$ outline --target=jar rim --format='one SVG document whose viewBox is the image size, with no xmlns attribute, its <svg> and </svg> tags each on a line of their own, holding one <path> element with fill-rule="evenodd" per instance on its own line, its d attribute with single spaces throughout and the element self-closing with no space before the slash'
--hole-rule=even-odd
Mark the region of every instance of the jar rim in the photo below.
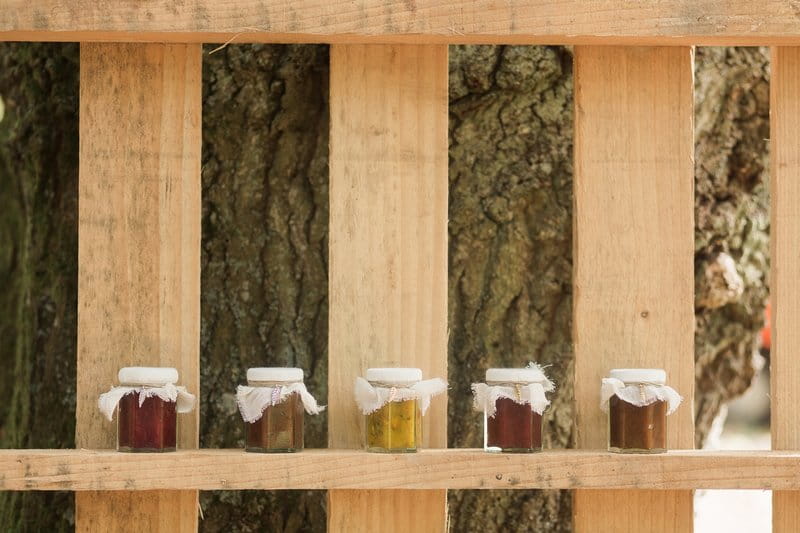
<svg viewBox="0 0 800 533">
<path fill-rule="evenodd" d="M 543 371 L 538 367 L 527 367 L 523 368 L 490 368 L 486 370 L 485 375 L 486 382 L 516 383 L 546 383 L 548 379 Z"/>
<path fill-rule="evenodd" d="M 177 382 L 179 378 L 177 369 L 169 367 L 123 367 L 118 372 L 118 379 L 121 384 L 132 386 L 153 386 L 158 387 Z"/>
<path fill-rule="evenodd" d="M 380 382 L 401 385 L 410 385 L 422 380 L 422 370 L 417 368 L 386 367 L 388 368 L 367 368 L 365 375 L 366 380 L 371 383 L 376 382 Z"/>
<path fill-rule="evenodd" d="M 625 383 L 636 383 L 660 385 L 666 384 L 666 371 L 662 369 L 632 368 L 626 369 L 611 369 L 608 377 L 620 380 Z"/>
<path fill-rule="evenodd" d="M 491 386 L 501 386 L 505 385 L 512 386 L 519 385 L 523 386 L 532 384 L 533 383 L 539 383 L 534 381 L 494 381 L 486 380 L 486 385 Z"/>
<path fill-rule="evenodd" d="M 272 381 L 277 382 L 303 382 L 303 371 L 301 368 L 289 367 L 254 367 L 248 369 L 246 376 L 248 382 L 268 382 Z"/>
<path fill-rule="evenodd" d="M 381 387 L 388 388 L 392 387 L 399 388 L 404 388 L 412 386 L 418 382 L 402 382 L 394 381 L 390 382 L 386 381 L 369 381 L 370 385 L 374 387 Z"/>
<path fill-rule="evenodd" d="M 255 387 L 268 387 L 281 386 L 289 384 L 298 383 L 302 383 L 302 380 L 293 381 L 283 380 L 252 380 L 248 379 L 247 382 L 248 386 Z"/>
</svg>

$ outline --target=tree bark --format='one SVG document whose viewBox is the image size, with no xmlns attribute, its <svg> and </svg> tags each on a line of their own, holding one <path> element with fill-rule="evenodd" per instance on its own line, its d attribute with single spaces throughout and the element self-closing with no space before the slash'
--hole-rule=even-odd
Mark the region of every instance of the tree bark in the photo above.
<svg viewBox="0 0 800 533">
<path fill-rule="evenodd" d="M 204 81 L 201 379 L 201 446 L 241 447 L 243 433 L 233 394 L 249 365 L 301 365 L 309 387 L 324 404 L 327 394 L 328 55 L 326 46 L 249 45 L 205 48 Z M 545 447 L 563 447 L 572 444 L 571 254 L 572 228 L 572 52 L 564 47 L 460 46 L 450 48 L 449 366 L 450 370 L 449 446 L 481 446 L 481 418 L 472 411 L 469 384 L 482 379 L 487 366 L 520 365 L 532 359 L 544 364 L 558 385 L 545 427 Z M 0 273 L 3 283 L 1 324 L 3 361 L 11 362 L 0 371 L 0 444 L 6 447 L 70 447 L 74 444 L 77 224 L 77 45 L 0 44 L 0 97 L 6 105 L 0 124 Z M 698 49 L 696 71 L 696 144 L 697 430 L 699 444 L 723 402 L 745 390 L 752 375 L 752 357 L 767 291 L 767 214 L 768 60 L 763 49 Z M 324 491 L 260 492 L 202 492 L 203 531 L 325 531 Z M 452 531 L 570 531 L 571 505 L 568 491 L 453 491 L 449 494 Z M 70 494 L 0 493 L 0 527 L 7 531 L 69 530 L 73 522 Z M 325 446 L 327 417 L 307 417 L 307 446 Z"/>
<path fill-rule="evenodd" d="M 462 46 L 450 48 L 450 152 L 449 379 L 450 383 L 449 444 L 454 447 L 482 447 L 482 418 L 472 410 L 470 383 L 483 380 L 486 367 L 522 366 L 533 360 L 548 366 L 547 371 L 558 386 L 543 427 L 544 447 L 567 447 L 572 439 L 573 404 L 571 331 L 572 183 L 572 57 L 568 49 L 556 47 Z M 508 491 L 451 491 L 449 507 L 452 531 L 569 531 L 571 524 L 571 503 L 568 491 Z"/>
<path fill-rule="evenodd" d="M 0 113 L 0 303 L 0 362 L 0 445 L 4 448 L 69 448 L 74 446 L 76 375 L 77 279 L 78 45 L 0 43 L 0 97 L 4 111 Z M 73 525 L 73 498 L 70 492 L 0 492 L 0 528 L 4 531 L 68 531 Z"/>
<path fill-rule="evenodd" d="M 695 142 L 696 179 L 695 196 L 695 233 L 696 331 L 695 337 L 696 381 L 695 407 L 696 445 L 701 447 L 715 418 L 723 404 L 741 394 L 750 386 L 754 373 L 754 357 L 758 348 L 757 332 L 763 325 L 763 312 L 769 293 L 767 278 L 769 270 L 769 98 L 769 53 L 767 48 L 699 48 L 696 53 Z"/>
<path fill-rule="evenodd" d="M 203 152 L 203 220 L 201 318 L 201 447 L 243 447 L 243 424 L 236 408 L 234 393 L 250 366 L 297 366 L 304 369 L 308 388 L 325 404 L 327 384 L 328 114 L 328 49 L 324 46 L 230 46 L 209 55 L 213 47 L 206 47 L 204 67 Z M 325 531 L 325 491 L 257 492 L 202 492 L 203 531 Z M 306 416 L 305 442 L 308 447 L 326 447 L 327 415 Z"/>
</svg>

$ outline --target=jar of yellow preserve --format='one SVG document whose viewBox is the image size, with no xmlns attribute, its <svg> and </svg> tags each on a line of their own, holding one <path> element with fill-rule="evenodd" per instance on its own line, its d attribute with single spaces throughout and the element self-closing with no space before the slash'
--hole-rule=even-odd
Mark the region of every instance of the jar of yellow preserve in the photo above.
<svg viewBox="0 0 800 533">
<path fill-rule="evenodd" d="M 419 448 L 422 437 L 422 428 L 421 419 L 430 405 L 431 397 L 446 391 L 447 385 L 443 379 L 437 378 L 422 381 L 422 370 L 417 368 L 369 368 L 364 378 L 357 378 L 355 395 L 357 403 L 366 417 L 366 449 L 371 452 L 397 453 L 414 452 Z"/>
</svg>

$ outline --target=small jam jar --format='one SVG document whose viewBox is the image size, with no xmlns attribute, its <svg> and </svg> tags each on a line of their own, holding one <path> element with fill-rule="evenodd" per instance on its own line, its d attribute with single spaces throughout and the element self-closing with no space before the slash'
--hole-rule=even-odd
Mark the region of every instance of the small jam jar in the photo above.
<svg viewBox="0 0 800 533">
<path fill-rule="evenodd" d="M 292 392 L 283 401 L 279 401 L 281 388 L 303 382 L 303 370 L 299 368 L 250 368 L 247 372 L 248 387 L 264 387 L 271 397 L 260 418 L 252 422 L 245 422 L 246 452 L 294 452 L 302 450 L 304 445 L 304 406 L 299 392 Z"/>
<path fill-rule="evenodd" d="M 542 402 L 546 404 L 543 391 L 552 389 L 552 385 L 541 370 L 530 368 L 488 368 L 485 377 L 487 387 L 499 387 L 506 392 L 495 401 L 495 412 L 493 416 L 484 415 L 484 447 L 487 452 L 526 453 L 542 450 L 542 414 L 536 412 L 532 407 L 530 389 L 539 386 Z"/>
<path fill-rule="evenodd" d="M 157 389 L 174 385 L 179 377 L 176 368 L 156 367 L 126 367 L 119 370 L 118 377 L 121 387 L 130 387 L 135 389 L 121 397 L 118 406 L 118 450 L 125 452 L 168 452 L 176 450 L 177 419 L 176 412 L 176 401 L 167 401 L 155 394 L 145 394 L 146 389 Z"/>
<path fill-rule="evenodd" d="M 611 395 L 608 402 L 609 451 L 620 453 L 661 453 L 667 450 L 667 417 L 669 406 L 667 398 L 672 394 L 680 403 L 680 398 L 675 391 L 666 386 L 666 372 L 662 369 L 615 369 L 610 371 L 609 378 L 617 388 L 617 392 Z"/>
<path fill-rule="evenodd" d="M 416 452 L 422 437 L 422 418 L 419 399 L 393 399 L 390 391 L 390 400 L 380 408 L 366 416 L 366 450 L 372 452 L 397 453 Z M 372 387 L 393 390 L 409 388 L 422 380 L 422 370 L 417 368 L 371 368 L 366 371 L 365 378 Z"/>
</svg>

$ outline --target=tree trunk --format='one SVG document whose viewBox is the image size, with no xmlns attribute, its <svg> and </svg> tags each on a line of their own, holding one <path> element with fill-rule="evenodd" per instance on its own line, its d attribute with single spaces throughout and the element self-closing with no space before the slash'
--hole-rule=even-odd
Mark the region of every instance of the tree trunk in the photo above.
<svg viewBox="0 0 800 533">
<path fill-rule="evenodd" d="M 201 347 L 201 447 L 243 447 L 243 424 L 236 408 L 234 393 L 250 366 L 297 366 L 305 369 L 307 387 L 325 404 L 327 384 L 328 112 L 328 49 L 324 46 L 229 46 L 204 58 L 202 306 Z M 325 491 L 257 492 L 202 492 L 203 531 L 325 531 Z M 306 447 L 326 447 L 327 415 L 306 416 Z"/>
<path fill-rule="evenodd" d="M 309 387 L 324 403 L 327 395 L 328 47 L 249 45 L 205 48 L 204 81 L 201 379 L 201 446 L 241 447 L 243 434 L 233 395 L 248 366 L 289 364 L 305 368 Z M 558 384 L 545 430 L 545 447 L 564 447 L 572 443 L 571 254 L 572 224 L 572 74 L 570 50 L 562 47 L 460 46 L 450 48 L 450 276 L 449 283 L 450 447 L 481 446 L 481 419 L 472 411 L 469 384 L 482 378 L 485 367 L 540 361 Z M 12 361 L 0 373 L 0 443 L 6 447 L 72 447 L 74 438 L 77 223 L 77 45 L 0 44 L 0 96 L 5 104 L 5 117 L 0 119 L 0 271 L 4 314 L 0 316 L 4 361 Z M 760 49 L 699 49 L 697 56 L 697 208 L 696 255 L 697 315 L 697 434 L 700 443 L 722 402 L 743 391 L 752 375 L 752 352 L 766 294 L 767 192 L 765 182 L 768 94 L 768 60 Z M 203 531 L 325 531 L 323 491 L 259 492 L 202 492 Z M 452 531 L 570 531 L 571 502 L 567 491 L 451 491 L 450 504 Z M 5 530 L 65 530 L 73 523 L 69 494 L 0 493 L 0 526 Z M 306 445 L 325 447 L 327 417 L 307 417 Z"/>
<path fill-rule="evenodd" d="M 758 349 L 756 332 L 763 326 L 763 311 L 768 297 L 769 245 L 769 205 L 768 174 L 769 152 L 769 56 L 767 48 L 699 48 L 696 53 L 695 114 L 696 147 L 695 228 L 696 332 L 695 337 L 696 375 L 695 411 L 696 415 L 696 446 L 701 446 L 715 417 L 724 403 L 741 394 L 748 388 L 754 375 L 753 358 Z"/>
<path fill-rule="evenodd" d="M 572 440 L 573 409 L 571 327 L 572 187 L 572 57 L 568 49 L 556 47 L 529 47 L 462 46 L 450 48 L 450 152 L 449 379 L 450 383 L 449 444 L 454 447 L 482 447 L 482 418 L 472 410 L 470 383 L 483 380 L 486 367 L 523 366 L 530 360 L 544 364 L 558 387 L 543 428 L 544 447 L 566 447 Z M 571 523 L 571 499 L 568 491 L 450 491 L 450 518 L 453 531 L 569 531 Z"/>
<path fill-rule="evenodd" d="M 77 281 L 78 45 L 0 43 L 0 190 L 0 349 L 0 446 L 7 448 L 69 448 L 74 446 L 76 374 Z M 68 531 L 73 523 L 73 496 L 67 492 L 1 492 L 0 497 L 0 528 L 4 531 Z"/>
</svg>

